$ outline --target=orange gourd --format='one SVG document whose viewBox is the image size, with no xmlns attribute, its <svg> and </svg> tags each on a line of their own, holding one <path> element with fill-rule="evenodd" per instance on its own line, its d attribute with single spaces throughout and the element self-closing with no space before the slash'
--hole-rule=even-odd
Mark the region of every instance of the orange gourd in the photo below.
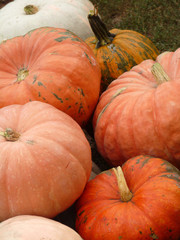
<svg viewBox="0 0 180 240">
<path fill-rule="evenodd" d="M 19 215 L 38 215 L 51 218 L 62 212 L 73 204 L 82 193 L 87 182 L 90 176 L 92 163 L 91 156 L 91 148 L 80 126 L 68 115 L 49 104 L 43 103 L 39 101 L 34 101 L 21 105 L 11 105 L 0 109 L 0 197 L 0 221 Z"/>
<path fill-rule="evenodd" d="M 10 39 L 0 44 L 0 108 L 12 104 L 23 104 L 30 101 L 40 101 L 48 103 L 63 111 L 72 117 L 81 125 L 87 122 L 91 115 L 97 103 L 100 89 L 101 73 L 93 52 L 85 42 L 68 30 L 50 27 L 43 27 L 31 31 L 24 36 L 21 36 Z"/>
<path fill-rule="evenodd" d="M 77 210 L 76 229 L 83 239 L 88 240 L 115 240 L 119 239 L 128 240 L 150 240 L 154 239 L 163 240 L 180 240 L 180 187 L 179 183 L 180 179 L 180 172 L 170 163 L 162 159 L 142 155 L 128 160 L 122 167 L 118 166 L 117 168 L 107 170 L 98 175 L 92 180 L 88 182 L 83 193 L 78 200 L 76 206 Z"/>
</svg>

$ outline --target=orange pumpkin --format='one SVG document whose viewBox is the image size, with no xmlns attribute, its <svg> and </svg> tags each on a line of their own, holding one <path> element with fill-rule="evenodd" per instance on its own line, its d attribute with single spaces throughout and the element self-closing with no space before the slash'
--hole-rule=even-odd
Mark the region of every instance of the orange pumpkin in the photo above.
<svg viewBox="0 0 180 240">
<path fill-rule="evenodd" d="M 78 200 L 76 205 L 77 209 L 76 229 L 83 239 L 88 240 L 115 240 L 119 239 L 128 240 L 150 240 L 154 239 L 163 240 L 167 240 L 171 239 L 176 240 L 180 240 L 180 187 L 179 183 L 180 179 L 180 172 L 173 165 L 166 161 L 161 159 L 148 156 L 138 156 L 128 160 L 123 166 L 108 170 L 98 175 L 92 180 L 88 182 L 83 193 Z"/>
<path fill-rule="evenodd" d="M 65 225 L 50 219 L 45 218 L 37 216 L 23 215 L 24 216 L 19 216 L 11 218 L 1 223 L 0 224 L 0 239 L 3 240 L 51 240 L 82 240 L 82 238 L 72 229 Z"/>
<path fill-rule="evenodd" d="M 90 146 L 80 126 L 69 116 L 63 112 L 48 104 L 37 101 L 33 101 L 22 105 L 11 105 L 0 109 L 0 197 L 0 221 L 18 215 L 28 214 L 33 215 L 38 215 L 51 218 L 70 207 L 81 194 L 90 176 L 92 163 Z"/>
<path fill-rule="evenodd" d="M 16 37 L 0 44 L 0 108 L 12 104 L 22 104 L 34 100 L 48 103 L 65 112 L 76 120 L 80 124 L 86 123 L 95 108 L 99 96 L 101 76 L 100 69 L 96 61 L 93 53 L 89 46 L 78 37 L 69 31 L 68 30 L 48 27 L 36 29 L 23 36 Z"/>
<path fill-rule="evenodd" d="M 127 30 L 113 29 L 109 31 L 107 30 L 106 26 L 98 15 L 95 9 L 94 13 L 88 15 L 89 22 L 91 26 L 94 33 L 94 36 L 87 38 L 85 41 L 92 49 L 100 65 L 102 74 L 102 78 L 101 87 L 103 92 L 111 82 L 113 80 L 123 73 L 130 70 L 134 66 L 146 59 L 151 59 L 155 60 L 159 52 L 156 47 L 149 38 L 135 31 L 131 30 Z"/>
<path fill-rule="evenodd" d="M 129 71 L 121 75 L 118 79 L 113 81 L 105 92 L 101 96 L 95 112 L 93 121 L 95 134 L 95 138 L 98 150 L 101 154 L 111 165 L 116 166 L 120 165 L 129 158 L 142 154 L 145 154 L 160 157 L 169 161 L 180 169 L 180 81 L 180 48 L 173 52 L 166 52 L 159 55 L 155 61 L 151 60 L 146 60 L 134 67 Z"/>
</svg>

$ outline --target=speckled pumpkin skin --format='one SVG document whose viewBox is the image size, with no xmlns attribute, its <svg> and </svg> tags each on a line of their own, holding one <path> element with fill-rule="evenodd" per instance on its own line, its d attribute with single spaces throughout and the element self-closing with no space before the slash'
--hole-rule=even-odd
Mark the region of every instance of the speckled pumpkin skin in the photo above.
<svg viewBox="0 0 180 240">
<path fill-rule="evenodd" d="M 77 210 L 76 229 L 83 239 L 90 240 L 116 240 L 120 239 L 127 240 L 151 240 L 155 239 L 162 240 L 180 240 L 180 187 L 179 183 L 180 179 L 180 172 L 170 163 L 162 159 L 142 155 L 128 160 L 122 167 L 123 172 L 128 186 L 133 195 L 132 199 L 127 202 L 123 202 L 120 200 L 121 194 L 118 188 L 117 179 L 112 169 L 105 171 L 98 175 L 92 180 L 88 182 L 83 193 L 76 204 Z"/>
<path fill-rule="evenodd" d="M 103 90 L 109 85 L 111 81 L 115 79 L 123 73 L 123 72 L 128 71 L 134 66 L 146 59 L 151 59 L 155 60 L 159 52 L 155 45 L 145 36 L 135 31 L 129 30 L 125 30 L 113 29 L 109 32 L 116 35 L 113 40 L 112 43 L 96 48 L 96 44 L 97 40 L 93 37 L 89 37 L 86 42 L 91 48 L 96 56 L 101 68 L 102 74 L 102 88 Z"/>
<path fill-rule="evenodd" d="M 46 27 L 32 30 L 24 36 L 15 37 L 0 44 L 0 108 L 12 104 L 23 104 L 30 101 L 40 101 L 48 103 L 68 114 L 81 125 L 87 122 L 93 111 L 97 103 L 99 97 L 101 76 L 100 68 L 90 47 L 78 37 L 69 31 L 64 29 Z"/>
</svg>

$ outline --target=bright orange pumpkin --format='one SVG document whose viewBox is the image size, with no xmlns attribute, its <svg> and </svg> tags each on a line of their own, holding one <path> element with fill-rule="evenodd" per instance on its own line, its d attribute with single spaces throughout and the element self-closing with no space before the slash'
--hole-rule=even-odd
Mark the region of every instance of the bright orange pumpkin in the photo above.
<svg viewBox="0 0 180 240">
<path fill-rule="evenodd" d="M 93 53 L 89 46 L 78 37 L 69 31 L 64 29 L 46 27 L 42 28 L 36 29 L 23 36 L 16 37 L 0 44 L 0 107 L 6 106 L 12 104 L 23 104 L 30 101 L 36 100 L 48 103 L 65 112 L 76 120 L 81 125 L 87 122 L 93 111 L 98 100 L 100 88 L 101 74 L 100 69 Z"/>
<path fill-rule="evenodd" d="M 142 154 L 145 154 L 160 157 L 169 161 L 180 169 L 180 82 L 180 48 L 173 52 L 166 52 L 159 55 L 155 61 L 151 60 L 146 60 L 134 67 L 129 71 L 121 75 L 118 79 L 113 81 L 105 92 L 101 95 L 100 100 L 95 111 L 93 122 L 94 126 L 96 144 L 100 153 L 111 165 L 116 166 L 120 165 L 129 158 Z"/>
<path fill-rule="evenodd" d="M 39 101 L 35 101 L 20 105 L 11 105 L 0 109 L 0 197 L 0 222 L 13 216 L 25 214 L 38 215 L 51 218 L 70 207 L 81 194 L 90 176 L 92 163 L 91 156 L 91 148 L 80 126 L 68 115 L 49 104 L 43 103 Z"/>
<path fill-rule="evenodd" d="M 148 156 L 139 156 L 130 159 L 121 167 L 105 171 L 98 175 L 92 180 L 88 182 L 83 193 L 78 200 L 76 205 L 77 209 L 76 229 L 83 239 L 88 240 L 116 240 L 120 239 L 127 240 L 150 240 L 154 239 L 163 240 L 180 240 L 180 187 L 179 183 L 180 179 L 180 172 L 171 164 L 167 161 L 161 159 Z"/>
<path fill-rule="evenodd" d="M 0 239 L 3 240 L 82 240 L 82 238 L 72 229 L 65 225 L 60 223 L 53 220 L 38 216 L 23 215 L 21 216 L 17 216 L 9 219 L 1 223 L 0 224 Z"/>
<path fill-rule="evenodd" d="M 146 59 L 151 59 L 155 60 L 159 53 L 158 49 L 156 47 L 150 39 L 143 35 L 135 31 L 124 29 L 126 30 L 114 29 L 108 31 L 105 24 L 102 21 L 95 9 L 95 12 L 88 15 L 89 22 L 91 26 L 94 33 L 94 36 L 87 38 L 85 41 L 91 48 L 93 51 L 101 68 L 102 76 L 101 88 L 103 92 L 111 82 L 118 77 L 123 73 L 130 70 L 134 66 Z"/>
</svg>

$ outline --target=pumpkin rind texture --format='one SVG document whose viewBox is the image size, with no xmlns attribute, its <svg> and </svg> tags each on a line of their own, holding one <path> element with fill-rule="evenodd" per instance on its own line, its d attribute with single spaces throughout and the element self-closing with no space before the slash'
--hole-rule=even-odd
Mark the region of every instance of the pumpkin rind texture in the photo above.
<svg viewBox="0 0 180 240">
<path fill-rule="evenodd" d="M 82 40 L 72 33 L 64 29 L 43 27 L 43 28 L 35 29 L 25 35 L 8 40 L 0 45 L 0 108 L 12 104 L 23 104 L 30 101 L 40 101 L 48 103 L 68 114 L 81 125 L 88 121 L 97 103 L 99 97 L 101 74 L 99 66 L 91 49 Z"/>
<path fill-rule="evenodd" d="M 91 152 L 90 146 L 80 126 L 69 116 L 63 112 L 48 104 L 37 101 L 33 101 L 22 105 L 11 105 L 0 109 L 0 197 L 0 222 L 8 218 L 19 215 L 37 215 L 51 218 L 54 217 L 72 205 L 82 193 L 86 184 L 89 179 L 92 165 Z M 10 129 L 13 132 L 10 134 Z"/>
<path fill-rule="evenodd" d="M 151 60 L 146 60 L 141 63 L 122 75 L 111 83 L 106 91 L 101 96 L 98 104 L 96 108 L 93 120 L 95 138 L 98 150 L 108 163 L 114 166 L 122 165 L 128 158 L 143 154 L 162 158 L 167 160 L 180 169 L 180 93 L 180 48 L 173 52 L 166 52 L 159 55 L 155 61 Z M 151 70 L 155 63 L 159 63 L 162 67 L 170 79 L 159 85 Z"/>
<path fill-rule="evenodd" d="M 130 70 L 134 66 L 138 64 L 147 59 L 151 59 L 155 60 L 158 55 L 160 54 L 154 43 L 147 37 L 135 31 L 131 30 L 127 30 L 113 29 L 109 31 L 107 30 L 105 25 L 99 17 L 95 15 L 89 15 L 89 20 L 92 25 L 95 29 L 95 36 L 88 37 L 85 41 L 90 46 L 94 53 L 101 68 L 102 76 L 102 80 L 101 87 L 103 92 L 113 80 L 117 78 L 123 73 Z"/>
<path fill-rule="evenodd" d="M 38 240 L 51 240 L 49 239 L 56 240 L 82 240 L 82 238 L 72 229 L 65 225 L 60 223 L 53 220 L 38 216 L 24 215 L 20 215 L 22 216 L 17 216 L 9 219 L 1 223 L 0 224 L 0 239 L 3 240 L 33 240 L 31 239 Z"/>
<path fill-rule="evenodd" d="M 88 240 L 113 240 L 122 239 L 127 240 L 131 239 L 136 240 L 152 239 L 165 240 L 178 240 L 180 237 L 180 180 L 180 171 L 167 161 L 149 156 L 142 156 L 142 155 L 128 160 L 122 167 L 123 172 L 128 186 L 133 196 L 130 201 L 121 201 L 121 193 L 119 190 L 116 176 L 112 168 L 98 175 L 86 185 L 84 192 L 78 200 L 76 206 L 77 210 L 76 229 L 83 239 Z"/>
<path fill-rule="evenodd" d="M 0 42 L 20 35 L 23 35 L 32 30 L 36 28 L 43 27 L 47 27 L 64 28 L 69 30 L 73 32 L 84 40 L 88 37 L 92 36 L 92 31 L 89 24 L 87 17 L 89 11 L 93 9 L 93 4 L 88 0 L 33 0 L 14 0 L 13 2 L 9 3 L 0 10 Z M 35 11 L 28 12 L 23 9 L 29 6 L 33 6 L 37 8 L 37 12 Z"/>
</svg>

